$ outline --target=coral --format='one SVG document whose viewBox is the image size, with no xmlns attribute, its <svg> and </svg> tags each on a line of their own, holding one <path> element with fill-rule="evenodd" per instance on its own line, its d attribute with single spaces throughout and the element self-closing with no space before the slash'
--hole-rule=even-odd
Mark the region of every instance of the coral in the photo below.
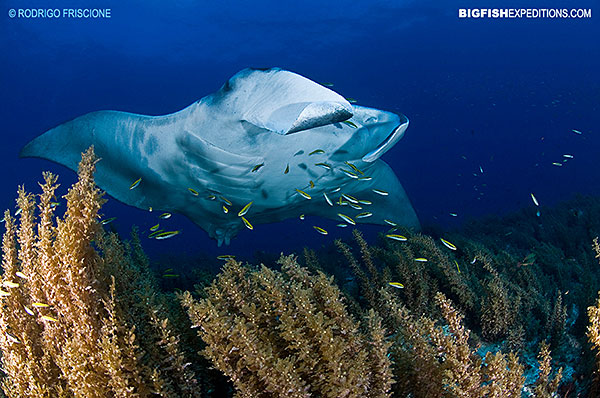
<svg viewBox="0 0 600 398">
<path fill-rule="evenodd" d="M 586 334 L 589 342 L 595 352 L 596 365 L 594 371 L 592 389 L 592 396 L 600 396 L 600 293 L 599 291 L 595 306 L 588 306 L 587 311 L 589 321 Z M 595 257 L 600 261 L 600 245 L 598 241 L 598 237 L 593 239 L 592 248 L 596 255 Z"/>
<path fill-rule="evenodd" d="M 520 308 L 520 296 L 516 295 L 510 300 L 508 290 L 498 272 L 492 267 L 490 259 L 486 256 L 482 256 L 483 268 L 489 271 L 492 277 L 484 283 L 484 287 L 486 294 L 482 299 L 480 319 L 483 337 L 492 341 L 498 340 L 508 335 L 515 325 Z"/>
<path fill-rule="evenodd" d="M 550 398 L 556 395 L 557 389 L 562 377 L 562 368 L 558 369 L 555 376 L 550 380 L 550 375 L 552 370 L 551 365 L 551 359 L 549 346 L 546 342 L 542 342 L 538 356 L 539 364 L 539 371 L 537 380 L 535 384 L 534 394 L 536 398 Z"/>
<path fill-rule="evenodd" d="M 188 291 L 179 296 L 198 332 L 207 345 L 203 353 L 220 370 L 232 379 L 238 397 L 387 397 L 392 383 L 390 364 L 387 354 L 389 343 L 385 340 L 380 318 L 370 310 L 362 328 L 347 312 L 338 288 L 321 271 L 314 275 L 297 265 L 295 257 L 280 258 L 281 273 L 262 266 L 259 271 L 232 260 L 227 263 L 218 277 L 206 291 L 206 297 L 197 302 Z"/>
<path fill-rule="evenodd" d="M 559 370 L 557 376 L 550 380 L 550 350 L 543 351 L 540 357 L 540 376 L 532 387 L 525 385 L 524 367 L 515 353 L 506 354 L 495 348 L 484 355 L 478 353 L 480 337 L 465 326 L 464 316 L 444 294 L 435 291 L 436 286 L 450 293 L 470 315 L 472 324 L 481 325 L 481 333 L 486 340 L 508 339 L 500 345 L 510 349 L 521 350 L 525 348 L 525 329 L 520 321 L 521 301 L 534 308 L 543 304 L 544 296 L 525 297 L 530 293 L 525 285 L 516 282 L 509 276 L 524 272 L 528 276 L 531 272 L 523 268 L 510 268 L 505 265 L 516 260 L 505 252 L 493 254 L 481 246 L 463 239 L 457 260 L 452 259 L 455 254 L 442 252 L 431 237 L 401 231 L 407 238 L 406 242 L 386 244 L 383 248 L 369 248 L 359 233 L 354 234 L 363 261 L 357 261 L 348 245 L 340 241 L 335 244 L 348 260 L 350 267 L 356 274 L 367 303 L 380 314 L 387 328 L 397 332 L 392 337 L 391 355 L 396 383 L 392 386 L 394 396 L 434 397 L 519 397 L 524 389 L 536 389 L 533 396 L 545 397 L 556 392 L 561 379 Z M 546 324 L 550 334 L 558 336 L 560 330 L 564 330 L 565 308 L 558 298 L 555 307 L 556 316 L 550 317 L 550 307 L 543 313 L 548 315 Z M 449 265 L 458 262 L 467 263 L 460 254 L 468 256 L 471 267 L 465 265 L 460 272 Z M 403 283 L 404 288 L 399 290 L 386 284 L 391 280 Z M 434 306 L 417 302 L 416 297 L 432 301 Z M 477 306 L 473 299 L 477 293 L 481 298 L 481 306 Z M 427 258 L 427 262 L 413 260 L 418 257 Z M 458 286 L 468 286 L 462 293 Z M 375 257 L 383 263 L 375 264 Z M 532 280 L 529 286 L 537 286 Z"/>
<path fill-rule="evenodd" d="M 595 306 L 591 306 L 587 308 L 587 311 L 589 319 L 589 324 L 587 328 L 587 336 L 590 343 L 595 351 L 596 357 L 596 368 L 594 372 L 594 383 L 593 390 L 600 393 L 600 291 L 598 299 Z"/>
<path fill-rule="evenodd" d="M 561 303 L 563 302 L 562 293 L 559 291 L 548 321 L 546 325 L 546 331 L 549 338 L 551 348 L 555 350 L 561 347 L 563 341 L 566 336 L 566 328 L 567 308 Z"/>
<path fill-rule="evenodd" d="M 305 269 L 299 266 L 294 256 L 280 256 L 281 271 L 229 261 L 214 281 L 215 271 L 192 271 L 175 256 L 171 267 L 194 276 L 183 281 L 190 290 L 197 282 L 196 294 L 163 292 L 142 249 L 136 228 L 129 242 L 103 230 L 98 221 L 104 198 L 92 181 L 96 160 L 91 149 L 82 157 L 78 182 L 67 192 L 65 206 L 56 207 L 57 177 L 46 172 L 39 196 L 19 188 L 16 214 L 5 213 L 0 294 L 0 342 L 2 369 L 0 397 L 117 398 L 229 396 L 234 392 L 238 397 L 438 397 L 443 398 L 518 397 L 524 394 L 537 398 L 558 396 L 561 381 L 564 395 L 590 387 L 583 381 L 590 372 L 581 365 L 581 341 L 587 337 L 597 356 L 590 397 L 599 395 L 600 381 L 600 298 L 590 307 L 591 298 L 600 289 L 600 243 L 595 238 L 591 247 L 580 242 L 600 226 L 581 214 L 600 215 L 590 199 L 578 198 L 574 203 L 583 207 L 564 213 L 545 211 L 543 220 L 526 213 L 508 218 L 504 225 L 478 225 L 477 241 L 457 234 L 443 234 L 458 247 L 452 251 L 432 237 L 399 228 L 407 242 L 384 240 L 379 246 L 370 246 L 360 232 L 354 231 L 354 247 L 339 240 L 324 253 L 304 250 Z M 573 364 L 572 369 L 553 371 L 550 350 L 562 361 Z M 527 364 L 542 337 L 537 366 Z M 586 330 L 577 309 L 587 307 L 589 321 Z M 325 270 L 344 282 L 342 293 Z M 217 263 L 206 256 L 200 259 L 206 267 Z M 182 287 L 181 281 L 169 280 L 169 288 Z M 404 289 L 389 286 L 389 282 L 403 283 Z M 356 278 L 349 279 L 345 260 Z M 262 258 L 274 262 L 273 256 L 267 253 Z M 581 378 L 572 377 L 574 367 Z M 65 207 L 64 216 L 55 213 Z"/>
<path fill-rule="evenodd" d="M 56 217 L 55 191 L 58 187 L 56 176 L 45 172 L 40 194 L 36 221 L 36 198 L 20 187 L 17 201 L 19 222 L 7 211 L 5 215 L 6 231 L 3 238 L 3 267 L 0 314 L 0 347 L 5 375 L 2 379 L 2 389 L 8 398 L 43 397 L 79 397 L 92 398 L 169 396 L 174 397 L 199 397 L 199 389 L 179 347 L 178 331 L 172 330 L 166 320 L 171 314 L 160 306 L 166 297 L 155 289 L 134 234 L 133 245 L 121 243 L 115 234 L 105 234 L 98 222 L 100 208 L 104 201 L 102 194 L 94 184 L 93 175 L 97 161 L 91 148 L 85 153 L 79 166 L 79 178 L 64 197 L 67 203 L 64 217 Z M 163 393 L 160 387 L 173 384 L 172 394 Z M 152 319 L 152 311 L 161 312 Z"/>
<path fill-rule="evenodd" d="M 515 355 L 511 354 L 507 356 L 500 352 L 494 354 L 488 353 L 483 361 L 469 345 L 470 332 L 462 324 L 462 315 L 456 311 L 448 299 L 439 292 L 436 296 L 436 302 L 442 313 L 447 326 L 443 327 L 427 317 L 413 318 L 402 307 L 392 303 L 400 328 L 400 335 L 392 350 L 396 366 L 394 373 L 398 383 L 394 386 L 394 393 L 399 396 L 430 397 L 518 397 L 524 384 L 523 369 Z"/>
</svg>

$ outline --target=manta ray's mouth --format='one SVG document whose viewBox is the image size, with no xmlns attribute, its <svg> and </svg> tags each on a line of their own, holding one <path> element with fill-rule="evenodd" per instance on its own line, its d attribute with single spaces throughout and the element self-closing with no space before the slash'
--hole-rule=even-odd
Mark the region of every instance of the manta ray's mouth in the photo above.
<svg viewBox="0 0 600 398">
<path fill-rule="evenodd" d="M 401 124 L 394 128 L 392 131 L 382 143 L 372 151 L 363 156 L 362 160 L 365 162 L 373 162 L 376 160 L 391 148 L 403 135 L 409 123 L 408 119 L 405 117 Z"/>
</svg>

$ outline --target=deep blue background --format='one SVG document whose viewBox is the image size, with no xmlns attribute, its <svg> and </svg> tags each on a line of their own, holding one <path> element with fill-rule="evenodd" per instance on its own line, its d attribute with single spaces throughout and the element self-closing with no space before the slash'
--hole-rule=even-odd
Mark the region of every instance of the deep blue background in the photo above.
<svg viewBox="0 0 600 398">
<path fill-rule="evenodd" d="M 597 1 L 569 1 L 568 8 L 592 8 L 592 19 L 569 20 L 549 19 L 525 20 L 457 19 L 458 7 L 531 7 L 566 6 L 558 2 L 541 1 L 449 2 L 302 1 L 298 2 L 266 1 L 87 1 L 91 7 L 112 9 L 112 18 L 97 20 L 10 19 L 8 8 L 82 7 L 82 1 L 48 1 L 0 0 L 0 118 L 2 124 L 0 208 L 13 208 L 18 183 L 36 192 L 42 169 L 59 172 L 64 188 L 74 180 L 74 173 L 47 161 L 17 158 L 20 148 L 32 138 L 65 121 L 94 110 L 113 109 L 153 115 L 175 112 L 218 88 L 232 75 L 247 66 L 286 68 L 320 82 L 333 82 L 335 91 L 358 100 L 360 104 L 406 114 L 412 122 L 404 138 L 382 158 L 394 167 L 423 224 L 438 224 L 445 228 L 457 227 L 466 218 L 492 214 L 504 214 L 532 204 L 529 193 L 534 192 L 542 205 L 552 205 L 577 193 L 600 194 L 600 8 Z M 204 232 L 182 217 L 173 217 L 168 225 L 185 231 L 181 236 L 165 241 L 144 241 L 149 253 L 251 253 L 255 250 L 279 252 L 328 243 L 351 232 L 336 230 L 334 222 L 318 221 L 331 232 L 326 238 L 313 231 L 314 222 L 293 220 L 242 231 L 229 249 L 218 250 Z M 134 223 L 145 229 L 157 222 L 155 216 L 111 201 L 103 210 L 107 217 L 118 216 L 115 226 L 125 232 Z M 567 153 L 575 156 L 561 168 L 551 165 Z M 583 135 L 575 135 L 570 129 L 582 130 Z"/>
</svg>

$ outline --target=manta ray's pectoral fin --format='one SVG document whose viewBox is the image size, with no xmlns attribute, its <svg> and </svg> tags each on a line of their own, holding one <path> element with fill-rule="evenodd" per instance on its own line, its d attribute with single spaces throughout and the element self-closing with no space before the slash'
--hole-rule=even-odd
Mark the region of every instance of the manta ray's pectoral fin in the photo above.
<svg viewBox="0 0 600 398">
<path fill-rule="evenodd" d="M 248 122 L 258 127 L 272 131 L 278 134 L 285 135 L 346 120 L 353 116 L 352 106 L 346 99 L 333 91 L 300 75 L 276 68 L 265 70 L 259 70 L 247 69 L 240 72 L 230 79 L 221 91 L 224 97 L 234 96 L 236 100 L 244 103 L 245 110 L 240 120 Z"/>
</svg>

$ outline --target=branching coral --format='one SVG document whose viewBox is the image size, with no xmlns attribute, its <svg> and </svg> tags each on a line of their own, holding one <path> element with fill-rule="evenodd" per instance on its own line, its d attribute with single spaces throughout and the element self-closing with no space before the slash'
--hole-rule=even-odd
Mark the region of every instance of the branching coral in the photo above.
<svg viewBox="0 0 600 398">
<path fill-rule="evenodd" d="M 0 346 L 3 370 L 2 389 L 8 398 L 42 397 L 69 397 L 93 398 L 166 396 L 179 397 L 199 396 L 193 374 L 182 357 L 175 331 L 168 328 L 166 311 L 162 311 L 160 321 L 154 322 L 148 312 L 160 310 L 160 297 L 143 267 L 138 251 L 121 243 L 114 235 L 104 234 L 98 221 L 100 208 L 104 200 L 93 179 L 96 159 L 91 148 L 85 153 L 79 166 L 79 179 L 66 194 L 66 212 L 62 218 L 55 217 L 56 176 L 45 172 L 38 204 L 38 218 L 36 223 L 36 198 L 20 187 L 17 201 L 19 222 L 7 211 L 5 215 L 6 231 L 3 238 L 3 267 L 0 314 Z M 160 386 L 175 384 L 171 395 L 164 393 Z M 171 363 L 173 371 L 164 370 L 165 363 Z"/>
<path fill-rule="evenodd" d="M 591 306 L 587 308 L 587 311 L 589 319 L 589 324 L 587 327 L 587 337 L 595 352 L 596 362 L 596 367 L 594 371 L 594 381 L 592 386 L 593 396 L 597 396 L 600 395 L 600 292 L 598 292 L 598 297 L 595 306 Z M 600 245 L 598 241 L 598 236 L 593 241 L 593 249 L 596 254 L 596 258 L 600 259 Z"/>
<path fill-rule="evenodd" d="M 559 368 L 554 377 L 550 379 L 550 375 L 552 371 L 551 364 L 551 359 L 549 346 L 546 342 L 542 342 L 538 356 L 539 364 L 539 369 L 537 381 L 536 380 L 534 392 L 536 398 L 551 398 L 555 395 L 562 377 L 562 368 Z"/>
<path fill-rule="evenodd" d="M 198 302 L 187 292 L 180 297 L 201 337 L 207 344 L 204 354 L 219 369 L 232 379 L 239 397 L 387 397 L 392 381 L 390 363 L 387 354 L 389 343 L 385 340 L 379 317 L 373 310 L 369 313 L 362 332 L 358 324 L 347 312 L 339 290 L 322 272 L 312 275 L 305 269 L 298 266 L 294 257 L 281 257 L 281 273 L 262 266 L 261 270 L 253 270 L 234 261 L 228 261 L 217 279 L 206 291 L 206 298 Z"/>
<path fill-rule="evenodd" d="M 401 307 L 395 306 L 394 311 L 401 327 L 398 342 L 391 348 L 398 366 L 396 373 L 398 381 L 394 392 L 401 396 L 411 395 L 417 397 L 462 397 L 466 398 L 485 397 L 519 397 L 524 384 L 523 369 L 515 355 L 511 354 L 507 356 L 500 352 L 487 354 L 484 361 L 476 354 L 469 344 L 469 332 L 462 323 L 462 315 L 456 311 L 448 299 L 439 292 L 436 296 L 436 301 L 448 325 L 444 328 L 427 317 L 413 318 Z"/>
</svg>

